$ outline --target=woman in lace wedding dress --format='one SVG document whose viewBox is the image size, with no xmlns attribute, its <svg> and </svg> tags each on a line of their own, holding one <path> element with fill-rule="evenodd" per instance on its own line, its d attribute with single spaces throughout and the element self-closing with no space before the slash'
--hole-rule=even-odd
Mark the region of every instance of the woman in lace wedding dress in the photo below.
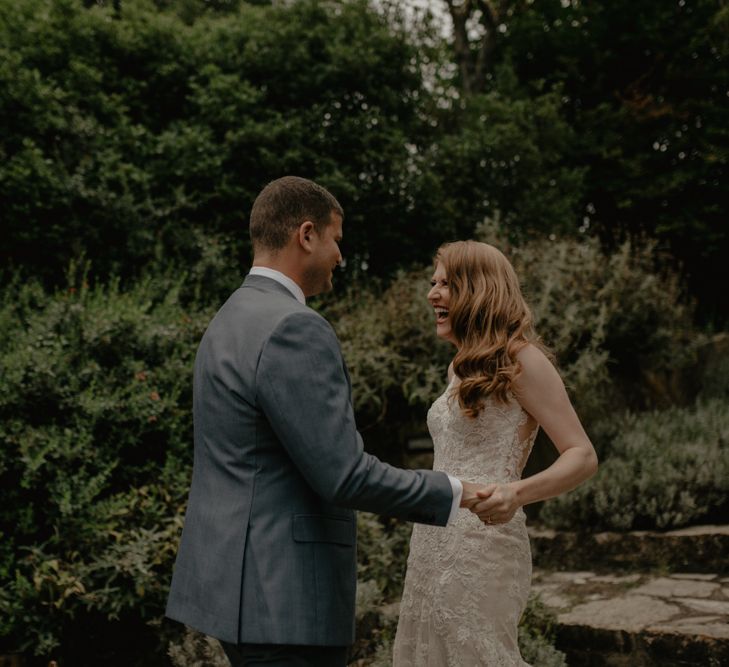
<svg viewBox="0 0 729 667">
<path fill-rule="evenodd" d="M 393 659 L 393 667 L 528 667 L 521 657 L 517 641 L 517 627 L 530 590 L 531 556 L 522 506 L 570 490 L 595 472 L 598 459 L 569 401 L 562 382 L 539 343 L 532 342 L 531 315 L 521 295 L 517 277 L 507 259 L 494 246 L 470 241 L 444 245 L 438 252 L 429 300 L 436 312 L 436 333 L 456 346 L 457 352 L 448 371 L 449 381 L 445 392 L 432 404 L 427 421 L 434 444 L 434 467 L 462 480 L 484 485 L 486 490 L 471 502 L 472 512 L 460 512 L 454 523 L 444 528 L 414 525 Z M 540 425 L 561 453 L 555 464 L 538 474 L 521 481 L 521 475 Z"/>
</svg>

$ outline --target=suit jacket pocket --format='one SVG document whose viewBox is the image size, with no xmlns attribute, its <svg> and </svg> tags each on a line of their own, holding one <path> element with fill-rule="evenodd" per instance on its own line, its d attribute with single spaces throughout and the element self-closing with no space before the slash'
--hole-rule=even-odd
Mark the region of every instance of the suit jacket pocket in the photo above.
<svg viewBox="0 0 729 667">
<path fill-rule="evenodd" d="M 300 515 L 293 516 L 293 539 L 297 542 L 324 542 L 349 546 L 354 546 L 356 542 L 356 524 L 354 520 L 343 517 L 335 517 L 324 515 Z"/>
</svg>

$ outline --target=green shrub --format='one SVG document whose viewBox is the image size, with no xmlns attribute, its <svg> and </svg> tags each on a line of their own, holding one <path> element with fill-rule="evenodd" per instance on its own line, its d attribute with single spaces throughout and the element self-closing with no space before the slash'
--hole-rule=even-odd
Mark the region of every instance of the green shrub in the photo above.
<svg viewBox="0 0 729 667">
<path fill-rule="evenodd" d="M 185 628 L 184 634 L 178 639 L 171 641 L 167 652 L 173 667 L 229 667 L 230 663 L 225 654 L 218 640 L 212 638 L 190 628 Z"/>
<path fill-rule="evenodd" d="M 120 3 L 67 0 L 0 0 L 0 164 L 0 197 L 3 202 L 4 242 L 0 250 L 0 263 L 61 286 L 66 263 L 85 251 L 100 275 L 138 276 L 157 260 L 191 265 L 199 257 L 194 231 L 227 239 L 240 262 L 249 249 L 245 223 L 255 196 L 266 182 L 290 172 L 316 179 L 337 195 L 347 212 L 348 278 L 363 274 L 359 267 L 366 260 L 370 275 L 389 275 L 402 265 L 422 261 L 443 236 L 472 228 L 480 213 L 456 217 L 452 212 L 484 187 L 484 179 L 469 178 L 462 188 L 454 187 L 460 147 L 474 142 L 478 148 L 502 136 L 488 168 L 494 191 L 492 199 L 514 200 L 513 191 L 527 189 L 530 208 L 520 214 L 525 226 L 530 209 L 549 210 L 548 220 L 575 218 L 576 182 L 559 174 L 578 170 L 561 166 L 557 138 L 570 133 L 557 95 L 513 102 L 506 96 L 494 96 L 484 103 L 499 122 L 480 123 L 481 106 L 472 112 L 463 138 L 454 124 L 443 151 L 438 148 L 443 87 L 431 91 L 432 76 L 446 57 L 428 23 L 406 22 L 394 2 L 378 8 L 363 0 L 330 4 L 312 0 L 285 3 L 125 1 Z M 561 183 L 543 207 L 540 186 L 547 171 Z M 515 150 L 512 141 L 524 144 L 522 162 L 506 164 Z M 441 168 L 433 162 L 445 154 L 454 158 Z M 470 151 L 469 160 L 478 164 L 478 151 Z M 222 14 L 201 9 L 230 7 Z"/>
<path fill-rule="evenodd" d="M 352 661 L 366 659 L 366 664 L 374 666 L 391 664 L 392 646 L 397 625 L 398 603 L 402 593 L 412 525 L 398 520 L 381 517 L 361 511 L 358 515 L 358 575 L 356 617 L 357 637 L 350 656 Z"/>
<path fill-rule="evenodd" d="M 91 289 L 82 281 L 65 291 L 49 295 L 33 284 L 6 289 L 2 296 L 0 355 L 0 563 L 0 636 L 16 648 L 81 664 L 83 655 L 133 664 L 134 649 L 155 651 L 158 633 L 143 624 L 161 616 L 189 485 L 192 433 L 190 398 L 192 358 L 209 315 L 181 307 L 177 288 L 157 284 L 150 278 L 123 292 L 116 283 Z M 107 642 L 110 627 L 133 628 L 141 634 L 136 646 Z"/>
<path fill-rule="evenodd" d="M 351 374 L 355 408 L 360 429 L 366 433 L 372 428 L 376 437 L 386 437 L 387 432 L 408 427 L 413 420 L 423 422 L 426 408 L 444 387 L 445 374 L 452 348 L 435 337 L 432 311 L 426 300 L 431 270 L 425 269 L 409 273 L 400 273 L 385 290 L 378 285 L 365 288 L 353 286 L 343 296 L 325 301 L 322 309 L 334 326 L 341 341 L 343 353 Z"/>
<path fill-rule="evenodd" d="M 547 501 L 540 512 L 540 519 L 554 528 L 588 527 L 594 530 L 667 529 L 705 522 L 722 520 L 729 509 L 729 401 L 725 398 L 701 399 L 692 407 L 676 407 L 645 413 L 616 415 L 604 431 L 611 438 L 606 448 L 606 455 L 596 476 L 569 494 Z"/>
<path fill-rule="evenodd" d="M 519 624 L 519 648 L 524 660 L 535 667 L 566 667 L 565 655 L 553 647 L 556 635 L 556 616 L 542 602 L 538 594 L 531 594 Z"/>
<path fill-rule="evenodd" d="M 697 369 L 698 383 L 701 388 L 701 395 L 706 398 L 719 398 L 729 400 L 729 332 L 721 332 L 710 337 L 700 351 L 700 363 Z"/>
<path fill-rule="evenodd" d="M 380 600 L 388 600 L 399 599 L 402 592 L 412 524 L 389 518 L 384 518 L 365 512 L 359 512 L 358 517 L 358 581 L 363 582 L 373 581 L 376 586 Z M 369 597 L 375 600 L 375 595 Z"/>
<path fill-rule="evenodd" d="M 521 278 L 526 298 L 534 310 L 538 332 L 556 354 L 558 364 L 579 414 L 588 425 L 615 412 L 616 407 L 644 408 L 669 405 L 676 402 L 692 402 L 698 387 L 690 386 L 674 387 L 673 376 L 686 372 L 696 361 L 698 347 L 705 338 L 692 323 L 692 312 L 682 293 L 677 274 L 662 267 L 654 245 L 636 246 L 627 242 L 611 254 L 604 254 L 596 240 L 551 240 L 544 238 L 505 249 Z"/>
</svg>

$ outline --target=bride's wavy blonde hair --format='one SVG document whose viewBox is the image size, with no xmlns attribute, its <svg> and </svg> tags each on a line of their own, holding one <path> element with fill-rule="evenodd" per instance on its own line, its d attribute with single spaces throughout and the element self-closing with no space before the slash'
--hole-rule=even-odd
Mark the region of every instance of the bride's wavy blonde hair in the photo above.
<svg viewBox="0 0 729 667">
<path fill-rule="evenodd" d="M 521 370 L 517 357 L 518 352 L 530 342 L 547 352 L 534 333 L 532 314 L 522 295 L 517 275 L 507 258 L 496 248 L 488 244 L 469 240 L 445 244 L 439 248 L 434 261 L 442 264 L 447 277 L 450 297 L 449 304 L 450 327 L 459 349 L 453 360 L 453 368 L 460 381 L 457 391 L 459 405 L 466 416 L 474 418 L 480 413 L 486 397 L 492 395 L 501 402 L 506 402 L 513 383 Z"/>
</svg>

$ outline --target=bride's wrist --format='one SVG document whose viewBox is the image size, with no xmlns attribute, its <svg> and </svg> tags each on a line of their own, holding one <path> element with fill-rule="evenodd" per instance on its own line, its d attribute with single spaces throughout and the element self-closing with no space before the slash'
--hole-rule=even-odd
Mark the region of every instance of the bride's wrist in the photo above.
<svg viewBox="0 0 729 667">
<path fill-rule="evenodd" d="M 528 502 L 525 497 L 524 486 L 521 481 L 512 482 L 508 485 L 511 487 L 514 494 L 517 505 L 520 507 L 524 506 Z"/>
</svg>

